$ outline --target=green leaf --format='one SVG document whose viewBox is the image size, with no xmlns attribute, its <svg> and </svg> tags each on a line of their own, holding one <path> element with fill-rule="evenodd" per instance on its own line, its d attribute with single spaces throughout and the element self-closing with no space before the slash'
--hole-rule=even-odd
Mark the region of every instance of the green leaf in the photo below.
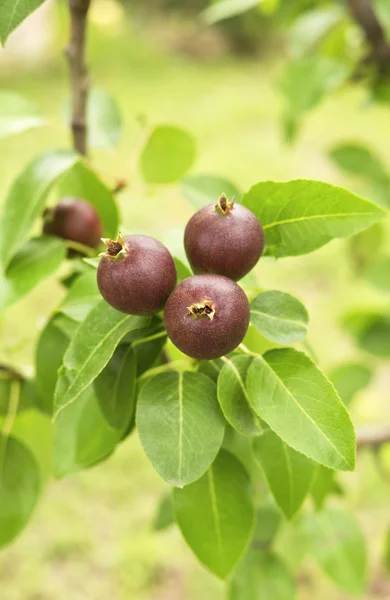
<svg viewBox="0 0 390 600">
<path fill-rule="evenodd" d="M 278 349 L 269 351 L 262 357 L 255 357 L 248 371 L 247 382 L 248 395 L 253 409 L 289 446 L 317 462 L 335 470 L 354 470 L 356 449 L 354 429 L 348 413 L 331 384 L 322 373 L 306 355 L 293 349 Z"/>
<path fill-rule="evenodd" d="M 67 295 L 60 305 L 58 310 L 73 320 L 79 322 L 83 321 L 92 308 L 101 300 L 101 295 L 98 289 L 95 270 L 93 270 L 77 277 L 71 286 Z"/>
<path fill-rule="evenodd" d="M 37 345 L 35 361 L 36 367 L 36 378 L 38 387 L 42 400 L 42 404 L 41 408 L 50 415 L 53 413 L 53 401 L 55 389 L 57 381 L 57 374 L 62 362 L 63 356 L 69 344 L 70 337 L 57 326 L 59 319 L 55 314 L 46 325 L 41 334 Z"/>
<path fill-rule="evenodd" d="M 52 447 L 53 443 L 52 436 L 52 423 L 49 416 L 34 408 L 17 413 L 12 430 L 12 436 L 20 441 L 31 451 L 39 466 L 42 478 L 42 482 L 46 482 L 51 478 L 52 472 Z"/>
<path fill-rule="evenodd" d="M 21 245 L 34 222 L 38 218 L 42 211 L 48 194 L 58 177 L 73 166 L 78 158 L 75 153 L 68 151 L 53 151 L 40 156 L 33 161 L 21 174 L 15 181 L 6 199 L 0 223 L 0 260 L 5 270 L 17 250 Z"/>
<path fill-rule="evenodd" d="M 309 317 L 306 309 L 302 303 L 290 294 L 277 291 L 270 291 L 261 293 L 253 299 L 250 305 L 251 322 L 260 333 L 266 338 L 277 343 L 284 344 L 289 344 L 294 341 L 301 341 L 306 336 Z"/>
<path fill-rule="evenodd" d="M 250 9 L 259 6 L 263 0 L 217 0 L 214 2 L 201 13 L 202 17 L 207 24 L 211 25 L 223 20 L 230 18 L 245 12 Z"/>
<path fill-rule="evenodd" d="M 356 394 L 368 386 L 372 379 L 373 375 L 373 370 L 364 363 L 352 362 L 347 362 L 336 367 L 330 372 L 329 377 L 341 399 L 347 407 L 350 404 Z"/>
<path fill-rule="evenodd" d="M 0 0 L 0 42 L 4 45 L 9 35 L 19 24 L 42 4 L 43 4 L 44 0 Z"/>
<path fill-rule="evenodd" d="M 227 197 L 231 199 L 234 197 L 237 202 L 240 202 L 242 194 L 236 186 L 228 180 L 221 177 L 217 177 L 210 175 L 197 175 L 184 179 L 181 184 L 181 191 L 184 197 L 197 209 L 212 203 L 216 203 L 221 194 L 225 193 Z"/>
<path fill-rule="evenodd" d="M 127 429 L 134 410 L 136 397 L 136 381 L 137 369 L 136 356 L 132 346 L 120 345 L 116 350 L 112 357 L 98 377 L 94 380 L 94 389 L 100 405 L 101 410 L 110 426 L 116 429 L 123 431 Z"/>
<path fill-rule="evenodd" d="M 238 567 L 229 583 L 228 591 L 227 600 L 294 600 L 296 588 L 293 578 L 280 558 L 271 552 L 261 548 L 251 547 L 245 557 Z"/>
<path fill-rule="evenodd" d="M 266 182 L 257 184 L 245 195 L 242 202 L 248 208 L 257 216 L 264 228 L 268 254 L 278 257 L 295 256 L 311 252 L 321 247 L 333 239 L 352 235 L 368 227 L 386 216 L 385 212 L 374 204 L 342 188 L 316 181 L 306 180 L 296 180 L 284 183 Z"/>
<path fill-rule="evenodd" d="M 378 257 L 371 263 L 366 268 L 363 273 L 365 280 L 375 287 L 384 292 L 390 292 L 390 256 L 381 256 L 383 257 Z"/>
<path fill-rule="evenodd" d="M 166 332 L 162 325 L 161 321 L 157 321 L 157 329 L 149 335 L 149 334 L 134 341 L 133 346 L 135 354 L 137 366 L 137 376 L 139 376 L 153 366 L 158 360 L 165 344 L 166 344 L 167 338 Z"/>
<path fill-rule="evenodd" d="M 158 507 L 154 523 L 154 530 L 160 531 L 164 530 L 170 526 L 175 522 L 173 501 L 172 494 L 171 490 L 163 496 Z"/>
<path fill-rule="evenodd" d="M 89 95 L 88 102 L 88 143 L 90 147 L 97 148 L 111 148 L 117 146 L 121 136 L 123 127 L 121 114 L 116 101 L 111 95 L 102 90 L 92 89 Z"/>
<path fill-rule="evenodd" d="M 266 430 L 261 436 L 254 441 L 254 454 L 263 471 L 273 497 L 287 519 L 291 519 L 301 507 L 310 490 L 316 467 L 315 463 L 302 454 L 292 449 L 271 430 Z"/>
<path fill-rule="evenodd" d="M 188 267 L 179 259 L 175 257 L 174 256 L 174 260 L 177 273 L 177 279 L 178 279 L 177 283 L 179 283 L 185 279 L 192 276 L 192 274 Z"/>
<path fill-rule="evenodd" d="M 362 144 L 356 143 L 344 143 L 336 146 L 330 150 L 329 155 L 332 160 L 343 170 L 353 175 L 364 179 L 374 187 L 379 193 L 383 205 L 389 207 L 390 205 L 390 178 L 385 167 L 379 158 L 372 151 Z"/>
<path fill-rule="evenodd" d="M 289 30 L 289 45 L 291 52 L 295 55 L 309 54 L 309 52 L 313 52 L 314 47 L 319 45 L 324 39 L 342 20 L 345 16 L 345 12 L 344 7 L 336 5 L 322 6 L 316 7 L 311 10 L 305 10 L 293 23 Z"/>
<path fill-rule="evenodd" d="M 267 545 L 271 544 L 280 528 L 283 520 L 280 512 L 276 505 L 270 503 L 262 506 L 257 510 L 256 517 L 256 524 L 252 542 L 256 544 L 259 543 L 264 547 Z"/>
<path fill-rule="evenodd" d="M 35 288 L 38 284 L 56 271 L 60 266 L 66 255 L 65 247 L 62 241 L 58 238 L 42 237 L 30 240 L 21 247 L 13 257 L 5 274 L 0 274 L 0 311 L 4 310 L 16 302 Z"/>
<path fill-rule="evenodd" d="M 45 120 L 38 112 L 35 106 L 21 96 L 12 92 L 2 91 L 0 94 L 0 140 L 8 136 L 17 134 L 33 128 L 39 127 L 45 124 Z"/>
<path fill-rule="evenodd" d="M 217 382 L 219 375 L 221 370 L 224 365 L 223 361 L 220 359 L 213 359 L 215 360 L 200 361 L 198 365 L 198 371 L 206 375 L 215 382 Z"/>
<path fill-rule="evenodd" d="M 60 199 L 64 197 L 73 197 L 80 198 L 88 202 L 95 208 L 99 215 L 103 226 L 103 233 L 104 237 L 115 238 L 118 233 L 119 223 L 119 216 L 118 209 L 113 192 L 107 186 L 96 174 L 93 170 L 89 169 L 85 164 L 78 162 L 61 180 L 56 189 L 56 196 Z"/>
<path fill-rule="evenodd" d="M 0 433 L 0 547 L 7 545 L 15 538 L 26 525 L 34 509 L 38 499 L 41 485 L 39 467 L 34 457 L 28 448 L 13 437 L 6 437 Z"/>
<path fill-rule="evenodd" d="M 161 373 L 148 381 L 141 390 L 137 406 L 137 427 L 141 443 L 148 458 L 161 477 L 173 485 L 181 487 L 194 481 L 203 475 L 215 458 L 222 444 L 224 433 L 225 423 L 219 408 L 216 395 L 216 386 L 210 379 L 200 373 L 182 372 Z"/>
<path fill-rule="evenodd" d="M 6 370 L 0 369 L 0 415 L 6 415 L 9 410 L 11 396 L 13 383 L 15 380 L 19 381 L 19 400 L 17 408 L 17 413 L 31 409 L 38 405 L 38 392 L 33 382 L 27 379 L 23 379 L 17 372 L 7 372 Z"/>
<path fill-rule="evenodd" d="M 247 372 L 252 360 L 252 356 L 237 356 L 230 359 L 225 358 L 225 363 L 218 377 L 218 399 L 222 410 L 226 419 L 233 428 L 243 435 L 250 436 L 255 436 L 260 434 L 262 430 L 261 422 L 253 412 L 250 406 L 245 385 Z"/>
<path fill-rule="evenodd" d="M 390 8 L 389 3 L 385 0 L 374 0 L 375 11 L 378 15 L 382 26 L 385 29 L 387 40 L 390 41 Z"/>
<path fill-rule="evenodd" d="M 255 513 L 251 498 L 249 477 L 239 461 L 228 452 L 222 450 L 205 475 L 199 480 L 183 489 L 174 488 L 174 502 L 176 519 L 186 541 L 200 561 L 209 569 L 220 578 L 226 578 L 233 569 L 240 559 L 248 545 L 253 530 Z"/>
<path fill-rule="evenodd" d="M 346 65 L 340 62 L 318 54 L 312 54 L 289 62 L 284 72 L 280 82 L 281 91 L 285 98 L 287 109 L 287 114 L 292 120 L 297 120 L 306 112 L 318 105 L 325 96 L 343 83 L 349 74 L 349 70 Z"/>
<path fill-rule="evenodd" d="M 54 424 L 53 435 L 53 470 L 56 477 L 60 478 L 96 464 L 111 454 L 121 439 L 122 431 L 111 427 L 103 414 L 92 386 L 90 384 L 80 395 L 77 402 L 67 405 L 66 409 L 60 412 Z"/>
<path fill-rule="evenodd" d="M 386 358 L 390 356 L 390 315 L 385 314 L 375 311 L 359 311 L 351 313 L 344 317 L 343 324 L 346 329 L 355 339 L 359 347 L 365 351 L 377 357 Z"/>
<path fill-rule="evenodd" d="M 321 512 L 304 516 L 301 523 L 302 528 L 307 540 L 309 550 L 315 557 L 323 571 L 342 589 L 351 594 L 361 594 L 365 590 L 367 571 L 367 558 L 364 538 L 358 524 L 349 511 L 338 509 L 328 509 Z"/>
<path fill-rule="evenodd" d="M 335 481 L 335 471 L 321 465 L 318 465 L 316 471 L 311 491 L 311 495 L 315 506 L 317 510 L 321 510 L 323 508 L 325 501 L 330 494 L 337 492 L 337 485 Z"/>
<path fill-rule="evenodd" d="M 186 131 L 177 127 L 165 125 L 157 127 L 153 130 L 144 148 L 140 158 L 140 166 L 143 177 L 147 183 L 156 184 L 163 184 L 172 183 L 183 177 L 191 167 L 195 159 L 196 151 L 195 141 L 192 135 Z"/>
<path fill-rule="evenodd" d="M 54 415 L 56 419 L 62 410 L 77 400 L 80 395 L 94 380 L 104 368 L 113 354 L 116 347 L 124 336 L 131 331 L 142 329 L 149 324 L 150 318 L 132 316 L 118 312 L 101 300 L 90 312 L 78 328 L 65 354 L 55 394 L 55 410 Z"/>
</svg>

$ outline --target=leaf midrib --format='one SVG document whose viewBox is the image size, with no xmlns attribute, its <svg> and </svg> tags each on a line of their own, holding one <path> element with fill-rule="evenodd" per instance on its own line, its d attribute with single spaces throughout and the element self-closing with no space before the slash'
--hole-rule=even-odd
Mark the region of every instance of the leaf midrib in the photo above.
<svg viewBox="0 0 390 600">
<path fill-rule="evenodd" d="M 282 221 L 276 221 L 267 225 L 263 225 L 263 229 L 266 230 L 276 226 L 293 223 L 306 221 L 311 220 L 319 219 L 346 218 L 357 216 L 375 216 L 380 214 L 380 210 L 378 208 L 378 213 L 374 212 L 356 212 L 328 214 L 314 215 L 281 220 Z"/>
<path fill-rule="evenodd" d="M 213 465 L 211 465 L 208 471 L 208 479 L 212 513 L 214 523 L 217 542 L 217 550 L 219 566 L 223 571 L 223 543 L 220 522 L 215 486 L 213 470 Z"/>
<path fill-rule="evenodd" d="M 126 321 L 131 319 L 131 317 L 127 316 L 115 325 L 99 342 L 83 364 L 78 370 L 78 374 L 68 389 L 67 393 L 65 398 L 72 394 L 73 389 L 80 378 L 83 374 L 84 370 L 96 353 L 111 335 L 125 323 Z M 77 399 L 84 390 L 89 386 L 90 382 L 81 388 L 77 394 L 72 397 L 66 402 L 60 406 L 59 406 L 54 415 L 54 419 L 56 419 L 61 411 L 70 404 Z M 66 359 L 65 356 L 64 363 Z"/>
<path fill-rule="evenodd" d="M 352 469 L 353 467 L 340 452 L 334 444 L 312 418 L 303 408 L 296 399 L 291 392 L 270 365 L 263 357 L 259 357 L 272 373 L 285 391 L 286 391 L 288 395 L 294 402 L 305 416 L 315 427 L 321 434 L 333 449 L 336 451 L 337 455 L 341 457 L 343 461 L 343 463 L 347 465 L 349 469 Z"/>
<path fill-rule="evenodd" d="M 284 324 L 292 324 L 296 326 L 300 326 L 306 331 L 307 327 L 305 322 L 303 321 L 296 320 L 279 317 L 260 311 L 256 309 L 250 308 L 250 312 L 261 316 L 266 318 L 280 322 Z"/>
</svg>

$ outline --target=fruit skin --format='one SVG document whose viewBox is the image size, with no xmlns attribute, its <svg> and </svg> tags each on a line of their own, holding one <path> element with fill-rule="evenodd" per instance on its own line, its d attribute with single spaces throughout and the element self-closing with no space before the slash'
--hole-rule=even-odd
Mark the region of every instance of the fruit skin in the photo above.
<svg viewBox="0 0 390 600">
<path fill-rule="evenodd" d="M 243 290 L 232 280 L 221 275 L 203 274 L 190 277 L 181 282 L 171 295 L 166 303 L 164 313 L 164 321 L 168 336 L 176 347 L 184 353 L 193 358 L 204 360 L 216 359 L 227 354 L 232 351 L 243 341 L 249 325 L 250 311 L 248 300 Z M 202 303 L 206 301 L 206 311 L 210 311 L 210 305 L 216 313 L 197 318 L 190 312 L 194 305 Z"/>
<path fill-rule="evenodd" d="M 99 216 L 95 209 L 88 203 L 78 198 L 64 198 L 52 209 L 47 209 L 44 215 L 45 220 L 43 230 L 45 234 L 53 235 L 67 240 L 71 240 L 96 249 L 99 245 L 103 234 L 101 221 Z"/>
<path fill-rule="evenodd" d="M 246 275 L 256 264 L 263 253 L 264 245 L 264 234 L 263 229 L 255 215 L 247 208 L 239 204 L 229 202 L 226 212 L 221 211 L 219 203 L 228 200 L 222 195 L 216 206 L 211 204 L 204 207 L 194 214 L 188 223 L 185 230 L 184 243 L 187 256 L 194 273 L 213 273 L 223 275 L 237 281 Z"/>
<path fill-rule="evenodd" d="M 110 248 L 102 257 L 99 264 L 97 274 L 97 281 L 100 292 L 105 300 L 116 309 L 122 312 L 134 315 L 147 316 L 153 315 L 162 309 L 169 295 L 175 286 L 177 277 L 175 265 L 172 257 L 167 248 L 154 238 L 144 235 L 130 235 L 123 238 L 117 237 L 120 241 L 118 249 L 123 246 L 122 251 L 115 256 L 109 257 Z M 119 242 L 110 242 L 115 245 Z M 110 243 L 106 241 L 106 246 Z"/>
</svg>

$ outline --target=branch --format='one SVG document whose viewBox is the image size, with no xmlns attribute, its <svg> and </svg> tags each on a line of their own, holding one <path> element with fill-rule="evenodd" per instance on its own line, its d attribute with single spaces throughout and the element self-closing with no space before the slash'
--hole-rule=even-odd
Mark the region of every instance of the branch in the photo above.
<svg viewBox="0 0 390 600">
<path fill-rule="evenodd" d="M 369 447 L 376 448 L 382 445 L 390 442 L 390 425 L 370 425 L 357 428 L 357 445 L 358 449 L 365 447 Z"/>
<path fill-rule="evenodd" d="M 88 10 L 89 10 L 91 0 L 68 0 L 71 19 L 71 30 L 70 41 L 66 49 L 66 55 L 68 59 L 70 73 L 72 100 L 72 114 L 71 125 L 74 149 L 84 155 L 87 153 L 87 128 L 86 117 L 89 82 L 88 72 L 85 60 L 86 27 Z"/>
<path fill-rule="evenodd" d="M 380 78 L 390 77 L 390 45 L 387 41 L 386 34 L 375 12 L 373 0 L 347 0 L 348 6 L 353 18 L 361 28 L 370 47 L 371 51 L 369 55 L 364 62 L 370 62 L 374 64 Z"/>
</svg>

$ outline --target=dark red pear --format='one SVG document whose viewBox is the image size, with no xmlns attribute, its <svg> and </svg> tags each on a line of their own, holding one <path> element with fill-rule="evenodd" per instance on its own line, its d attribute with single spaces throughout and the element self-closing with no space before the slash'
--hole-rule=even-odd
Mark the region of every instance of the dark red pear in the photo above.
<svg viewBox="0 0 390 600">
<path fill-rule="evenodd" d="M 104 299 L 112 306 L 119 311 L 134 315 L 153 315 L 162 309 L 167 299 L 175 286 L 177 277 L 175 265 L 172 257 L 167 248 L 154 238 L 144 235 L 131 235 L 122 237 L 119 235 L 117 240 L 103 240 L 108 248 L 103 254 L 98 267 L 97 280 L 99 289 Z"/>
<path fill-rule="evenodd" d="M 237 281 L 251 271 L 263 253 L 264 245 L 264 234 L 262 226 L 256 216 L 247 208 L 233 201 L 229 202 L 223 193 L 216 204 L 207 205 L 195 213 L 186 226 L 184 240 L 185 250 L 194 273 L 211 273 L 223 275 Z"/>
<path fill-rule="evenodd" d="M 184 353 L 193 358 L 204 360 L 216 359 L 227 354 L 232 351 L 243 341 L 249 325 L 250 311 L 248 300 L 244 292 L 235 282 L 228 278 L 220 275 L 206 274 L 189 277 L 181 282 L 170 296 L 165 306 L 164 315 L 164 321 L 168 336 L 176 347 Z"/>
<path fill-rule="evenodd" d="M 63 198 L 55 207 L 46 209 L 44 216 L 44 220 L 43 233 L 52 235 L 76 242 L 92 248 L 97 248 L 101 242 L 101 238 L 103 234 L 101 221 L 99 215 L 92 205 L 78 198 Z"/>
</svg>

